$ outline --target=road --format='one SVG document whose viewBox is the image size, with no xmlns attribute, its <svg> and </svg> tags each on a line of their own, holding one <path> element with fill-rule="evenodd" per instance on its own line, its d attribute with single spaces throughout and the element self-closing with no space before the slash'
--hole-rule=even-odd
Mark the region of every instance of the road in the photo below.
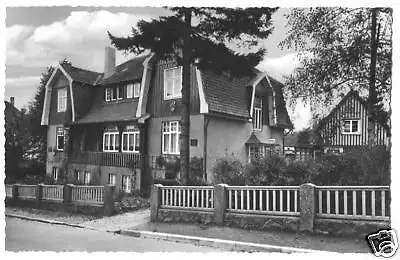
<svg viewBox="0 0 400 260">
<path fill-rule="evenodd" d="M 83 251 L 91 252 L 98 251 L 106 251 L 110 252 L 114 251 L 135 252 L 218 252 L 217 249 L 209 247 L 199 247 L 191 244 L 177 243 L 166 241 L 161 241 L 150 239 L 144 239 L 119 235 L 98 231 L 43 223 L 12 218 L 6 218 L 6 230 L 5 249 L 8 251 Z"/>
</svg>

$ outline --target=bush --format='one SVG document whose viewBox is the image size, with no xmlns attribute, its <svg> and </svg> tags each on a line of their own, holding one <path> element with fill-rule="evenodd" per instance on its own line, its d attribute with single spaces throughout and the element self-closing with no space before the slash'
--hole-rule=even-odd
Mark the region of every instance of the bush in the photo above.
<svg viewBox="0 0 400 260">
<path fill-rule="evenodd" d="M 245 185 L 244 167 L 243 166 L 239 160 L 230 158 L 218 158 L 212 170 L 214 174 L 214 181 L 216 184 L 220 183 L 224 183 L 226 184 L 235 186 L 236 185 Z"/>
<path fill-rule="evenodd" d="M 200 158 L 196 157 L 192 157 L 190 161 L 189 170 L 190 174 L 189 175 L 188 181 L 188 185 L 201 186 L 206 185 L 205 181 L 203 177 L 203 160 Z"/>
</svg>

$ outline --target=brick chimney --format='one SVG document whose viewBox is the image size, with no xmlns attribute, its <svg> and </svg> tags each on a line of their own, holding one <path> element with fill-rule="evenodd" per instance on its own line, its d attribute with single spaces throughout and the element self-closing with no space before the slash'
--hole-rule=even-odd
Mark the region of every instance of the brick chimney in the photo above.
<svg viewBox="0 0 400 260">
<path fill-rule="evenodd" d="M 10 102 L 13 107 L 14 105 L 15 97 L 14 99 L 13 95 L 11 98 L 10 96 Z"/>
<path fill-rule="evenodd" d="M 116 57 L 115 59 L 116 52 L 114 48 L 107 46 L 105 48 L 105 54 L 104 73 L 104 78 L 107 78 L 114 74 L 115 70 Z"/>
</svg>

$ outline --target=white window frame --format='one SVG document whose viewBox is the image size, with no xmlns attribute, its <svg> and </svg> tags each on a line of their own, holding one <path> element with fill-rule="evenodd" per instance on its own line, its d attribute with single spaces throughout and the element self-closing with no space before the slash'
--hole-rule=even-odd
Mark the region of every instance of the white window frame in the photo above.
<svg viewBox="0 0 400 260">
<path fill-rule="evenodd" d="M 123 98 L 123 91 L 124 87 L 123 86 L 120 86 L 116 87 L 117 96 L 116 94 L 117 100 L 122 100 Z M 122 94 L 121 92 L 122 90 Z"/>
<path fill-rule="evenodd" d="M 253 129 L 256 130 L 262 130 L 262 99 L 259 97 L 255 97 L 255 101 L 257 99 L 259 99 L 260 103 L 259 105 L 254 102 L 253 113 Z"/>
<path fill-rule="evenodd" d="M 74 173 L 74 174 L 76 177 L 76 181 L 78 181 L 79 182 L 81 178 L 80 173 L 80 171 L 79 170 L 75 170 Z"/>
<path fill-rule="evenodd" d="M 57 167 L 53 167 L 52 170 L 52 177 L 56 182 L 58 180 L 59 170 Z"/>
<path fill-rule="evenodd" d="M 138 98 L 140 95 L 141 83 L 139 82 L 137 82 L 133 84 L 133 96 L 134 98 Z"/>
<path fill-rule="evenodd" d="M 164 100 L 174 99 L 181 98 L 182 96 L 181 92 L 182 86 L 182 66 L 177 66 L 179 67 L 167 68 L 169 69 L 164 69 Z M 179 82 L 177 87 L 175 84 L 175 78 L 179 76 Z M 168 91 L 167 90 L 169 86 L 172 88 L 172 94 L 168 95 Z M 172 73 L 172 78 L 171 78 L 166 74 L 168 73 Z M 172 86 L 171 86 L 167 84 L 168 81 L 172 82 Z M 179 72 L 175 71 L 179 70 Z"/>
<path fill-rule="evenodd" d="M 132 126 L 127 126 L 122 133 L 122 139 L 121 146 L 122 144 L 121 151 L 124 152 L 135 153 L 139 153 L 140 147 L 140 132 L 138 128 L 134 126 L 130 125 Z M 130 136 L 133 136 L 133 150 L 130 150 L 130 140 L 131 140 Z M 127 142 L 126 149 L 124 147 L 124 141 L 126 137 Z"/>
<path fill-rule="evenodd" d="M 103 134 L 103 152 L 118 152 L 119 150 L 119 131 L 116 129 L 106 129 Z M 113 143 L 112 141 L 113 149 L 109 149 L 111 148 L 111 135 L 113 138 Z M 108 137 L 107 142 L 107 149 L 106 146 L 106 137 Z M 117 135 L 118 137 L 118 143 L 117 140 Z M 118 144 L 118 149 L 117 147 Z"/>
<path fill-rule="evenodd" d="M 253 158 L 253 154 L 254 155 L 257 153 L 259 154 L 259 158 L 261 158 L 265 156 L 265 149 L 266 151 L 265 145 L 258 145 L 258 144 L 256 145 L 252 144 L 254 145 L 249 145 L 248 150 L 248 160 L 250 163 Z M 252 149 L 258 149 L 258 152 L 257 152 L 252 153 Z"/>
<path fill-rule="evenodd" d="M 57 112 L 65 112 L 67 109 L 67 88 L 60 88 L 62 89 L 58 89 L 57 94 Z"/>
<path fill-rule="evenodd" d="M 180 139 L 181 129 L 180 122 L 178 121 L 164 121 L 166 122 L 162 122 L 162 153 L 165 154 L 172 154 L 176 155 L 180 154 L 179 139 Z M 168 143 L 169 141 L 168 147 L 164 147 L 165 142 L 164 141 L 166 137 L 167 135 L 168 137 Z M 175 142 L 176 151 L 172 151 L 172 143 Z M 172 136 L 176 135 L 176 140 L 172 140 Z M 174 130 L 171 129 L 174 128 Z"/>
<path fill-rule="evenodd" d="M 346 119 L 344 120 L 343 121 L 343 125 L 342 134 L 348 135 L 349 134 L 354 134 L 358 135 L 361 134 L 361 120 L 359 119 Z M 349 131 L 346 131 L 345 126 L 346 122 L 349 122 L 350 126 L 349 127 Z M 357 131 L 353 131 L 353 124 L 356 123 L 357 125 Z"/>
<path fill-rule="evenodd" d="M 127 84 L 126 87 L 126 98 L 133 98 L 133 91 L 134 93 L 133 89 L 134 87 L 133 83 L 129 83 L 131 84 Z"/>
<path fill-rule="evenodd" d="M 124 192 L 129 193 L 131 192 L 131 176 L 129 175 L 122 175 L 121 187 Z"/>
<path fill-rule="evenodd" d="M 116 174 L 114 173 L 109 173 L 108 180 L 108 184 L 110 185 L 114 185 L 115 187 L 116 183 Z"/>
<path fill-rule="evenodd" d="M 84 172 L 84 183 L 85 185 L 89 185 L 91 181 L 91 172 L 85 171 Z"/>
<path fill-rule="evenodd" d="M 62 127 L 57 127 L 56 130 L 56 150 L 59 151 L 63 151 L 64 149 L 64 143 L 65 139 L 64 130 Z M 62 148 L 59 147 L 60 143 L 59 145 L 59 137 L 63 136 L 61 137 L 63 137 Z"/>
</svg>

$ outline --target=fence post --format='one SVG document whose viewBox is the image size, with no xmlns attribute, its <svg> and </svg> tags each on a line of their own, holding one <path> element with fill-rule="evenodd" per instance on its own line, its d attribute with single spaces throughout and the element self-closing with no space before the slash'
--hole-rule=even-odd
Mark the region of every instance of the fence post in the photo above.
<svg viewBox="0 0 400 260">
<path fill-rule="evenodd" d="M 161 203 L 161 187 L 164 185 L 158 184 L 154 184 L 152 188 L 151 195 L 151 201 L 150 205 L 151 207 L 151 211 L 150 220 L 153 222 L 157 221 L 158 213 L 159 208 Z"/>
<path fill-rule="evenodd" d="M 115 203 L 114 197 L 115 187 L 114 185 L 106 185 L 103 187 L 103 191 L 104 197 L 103 196 L 104 210 L 104 214 L 105 216 L 109 216 L 113 215 L 115 211 L 115 207 L 114 203 Z"/>
<path fill-rule="evenodd" d="M 67 211 L 68 209 L 68 207 L 72 200 L 72 189 L 74 185 L 70 184 L 66 184 L 64 185 L 63 196 L 63 201 L 64 207 Z"/>
<path fill-rule="evenodd" d="M 315 184 L 307 183 L 300 185 L 300 223 L 299 230 L 302 231 L 306 231 L 313 232 L 314 230 L 314 223 L 316 215 L 316 188 Z"/>
<path fill-rule="evenodd" d="M 35 193 L 36 197 L 36 207 L 39 208 L 40 206 L 43 195 L 43 188 L 42 184 L 38 184 L 36 187 Z"/>
<path fill-rule="evenodd" d="M 224 215 L 226 208 L 226 188 L 229 186 L 225 184 L 218 184 L 214 186 L 214 205 L 215 209 L 214 214 L 214 219 L 215 223 L 219 225 L 223 225 L 224 223 Z"/>
<path fill-rule="evenodd" d="M 19 189 L 17 188 L 19 188 L 19 184 L 13 184 L 12 191 L 12 197 L 13 199 L 17 199 L 19 195 L 18 193 Z"/>
</svg>

